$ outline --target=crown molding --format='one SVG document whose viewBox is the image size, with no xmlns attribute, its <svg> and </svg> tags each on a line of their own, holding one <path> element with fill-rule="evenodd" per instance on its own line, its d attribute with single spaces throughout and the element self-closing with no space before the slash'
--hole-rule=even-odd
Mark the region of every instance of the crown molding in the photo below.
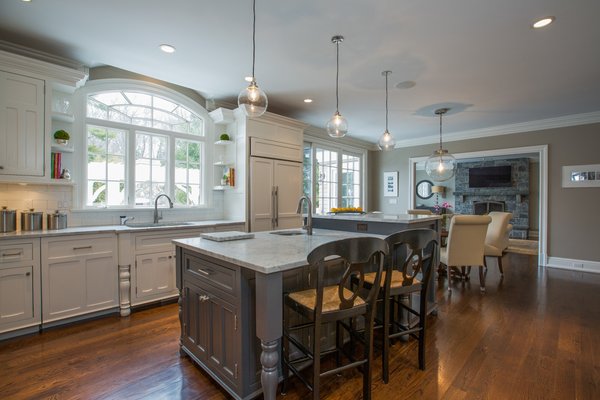
<svg viewBox="0 0 600 400">
<path fill-rule="evenodd" d="M 340 138 L 333 139 L 327 133 L 326 129 L 310 125 L 304 131 L 305 136 L 307 136 L 319 139 L 322 141 L 328 142 L 334 144 L 339 144 L 351 146 L 357 148 L 373 151 L 377 151 L 378 149 L 377 145 L 363 140 L 347 136 Z"/>
<path fill-rule="evenodd" d="M 493 127 L 444 134 L 443 139 L 444 143 L 455 141 L 489 137 L 520 133 L 529 133 L 542 130 L 597 123 L 600 123 L 600 110 L 595 112 L 576 114 L 546 119 L 513 124 L 501 125 Z M 401 140 L 397 141 L 395 148 L 411 147 L 435 143 L 439 143 L 439 137 L 437 134 L 420 138 Z"/>
</svg>

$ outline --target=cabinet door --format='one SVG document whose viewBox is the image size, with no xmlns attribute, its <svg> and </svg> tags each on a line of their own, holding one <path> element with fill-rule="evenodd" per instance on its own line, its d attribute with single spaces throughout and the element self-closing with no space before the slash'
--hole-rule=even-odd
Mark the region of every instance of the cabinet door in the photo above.
<svg viewBox="0 0 600 400">
<path fill-rule="evenodd" d="M 273 180 L 273 169 L 274 165 L 273 160 L 255 157 L 251 157 L 250 168 L 251 181 L 250 196 L 250 232 L 273 230 L 274 215 L 273 213 L 274 207 L 273 189 L 274 185 Z"/>
<path fill-rule="evenodd" d="M 220 372 L 222 376 L 228 380 L 235 386 L 238 376 L 238 360 L 240 356 L 237 346 L 237 317 L 235 308 L 215 295 L 208 293 L 208 298 L 206 302 L 208 306 L 208 320 L 210 332 L 210 340 L 207 354 L 209 362 Z"/>
<path fill-rule="evenodd" d="M 84 310 L 84 306 L 86 302 L 85 284 L 86 280 L 85 273 L 85 260 L 77 257 L 66 257 L 61 259 L 52 259 L 48 260 L 43 272 L 45 276 L 43 283 L 43 321 L 47 322 L 80 313 Z"/>
<path fill-rule="evenodd" d="M 34 319 L 33 286 L 33 266 L 25 266 L 23 267 L 0 269 L 0 332 L 8 325 Z"/>
<path fill-rule="evenodd" d="M 163 252 L 150 254 L 140 255 L 136 257 L 136 270 L 135 295 L 137 299 L 142 299 L 154 297 L 161 294 L 173 292 L 175 285 L 175 260 L 172 252 Z"/>
<path fill-rule="evenodd" d="M 274 160 L 274 184 L 277 188 L 276 221 L 276 229 L 281 229 L 296 228 L 302 226 L 302 219 L 300 215 L 296 213 L 298 201 L 302 194 L 303 167 L 301 163 L 276 160 Z"/>
<path fill-rule="evenodd" d="M 108 252 L 99 254 L 87 255 L 85 263 L 85 308 L 90 311 L 103 309 L 118 305 L 118 272 L 114 252 Z"/>
<path fill-rule="evenodd" d="M 44 81 L 6 72 L 0 71 L 0 174 L 15 175 L 44 176 Z"/>
<path fill-rule="evenodd" d="M 182 313 L 183 322 L 182 343 L 201 361 L 206 362 L 207 358 L 209 341 L 209 325 L 208 321 L 209 311 L 208 303 L 206 301 L 207 297 L 205 291 L 186 280 L 182 292 L 182 305 L 183 315 Z"/>
</svg>

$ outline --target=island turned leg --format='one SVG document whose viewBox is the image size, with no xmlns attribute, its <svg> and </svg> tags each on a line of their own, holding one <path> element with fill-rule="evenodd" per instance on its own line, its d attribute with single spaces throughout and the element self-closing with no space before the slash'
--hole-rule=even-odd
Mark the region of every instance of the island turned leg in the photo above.
<svg viewBox="0 0 600 400">
<path fill-rule="evenodd" d="M 278 272 L 270 274 L 264 274 L 256 272 L 256 331 L 257 337 L 261 340 L 262 352 L 260 357 L 260 361 L 262 366 L 261 379 L 261 383 L 263 391 L 263 396 L 265 400 L 275 400 L 276 396 L 278 381 L 278 377 L 279 357 L 278 352 L 280 339 L 282 335 L 282 273 Z"/>
<path fill-rule="evenodd" d="M 130 272 L 130 265 L 119 265 L 118 268 L 119 275 L 120 313 L 121 317 L 129 316 L 131 312 L 130 293 L 130 289 L 131 285 L 130 280 L 131 275 Z"/>
</svg>

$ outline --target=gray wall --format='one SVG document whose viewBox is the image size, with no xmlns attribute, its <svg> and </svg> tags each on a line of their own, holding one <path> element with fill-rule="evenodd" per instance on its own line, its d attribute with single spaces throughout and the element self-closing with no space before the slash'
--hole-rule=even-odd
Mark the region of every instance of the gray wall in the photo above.
<svg viewBox="0 0 600 400">
<path fill-rule="evenodd" d="M 548 256 L 594 261 L 600 261 L 600 249 L 598 245 L 600 220 L 598 209 L 600 202 L 600 187 L 592 188 L 561 188 L 562 166 L 600 163 L 600 123 L 555 129 L 443 143 L 450 153 L 458 153 L 548 144 Z M 369 152 L 369 169 L 370 181 L 369 200 L 370 208 L 389 213 L 405 213 L 408 206 L 409 157 L 429 156 L 436 148 L 436 144 L 403 148 L 388 152 Z M 382 172 L 399 170 L 399 195 L 397 204 L 389 204 L 388 199 L 382 196 Z"/>
</svg>

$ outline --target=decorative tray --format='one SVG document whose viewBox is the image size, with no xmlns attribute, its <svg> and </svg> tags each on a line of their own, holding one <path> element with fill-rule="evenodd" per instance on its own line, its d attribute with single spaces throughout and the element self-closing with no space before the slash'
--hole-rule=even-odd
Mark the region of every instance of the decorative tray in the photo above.
<svg viewBox="0 0 600 400">
<path fill-rule="evenodd" d="M 237 231 L 227 231 L 223 232 L 215 232 L 203 233 L 199 236 L 204 239 L 220 242 L 247 239 L 254 238 L 254 233 L 249 233 Z"/>
</svg>

